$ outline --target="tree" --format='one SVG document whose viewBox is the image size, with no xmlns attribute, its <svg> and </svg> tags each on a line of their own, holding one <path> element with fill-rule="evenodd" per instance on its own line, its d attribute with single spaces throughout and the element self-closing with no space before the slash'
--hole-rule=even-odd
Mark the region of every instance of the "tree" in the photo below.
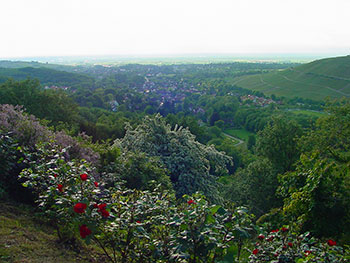
<svg viewBox="0 0 350 263">
<path fill-rule="evenodd" d="M 286 216 L 295 220 L 303 230 L 311 231 L 320 236 L 333 236 L 342 237 L 349 242 L 350 238 L 350 227 L 349 223 L 350 213 L 350 204 L 349 200 L 350 192 L 350 188 L 349 184 L 350 180 L 350 156 L 349 152 L 350 148 L 350 105 L 349 101 L 340 101 L 342 102 L 329 103 L 325 110 L 329 113 L 317 121 L 316 128 L 300 139 L 300 143 L 304 152 L 301 156 L 295 171 L 286 173 L 280 176 L 280 186 L 279 191 L 284 199 L 284 205 L 283 210 Z"/>
<path fill-rule="evenodd" d="M 260 158 L 251 163 L 246 168 L 236 172 L 230 184 L 226 189 L 225 196 L 228 197 L 233 201 L 239 204 L 249 206 L 255 215 L 260 216 L 270 211 L 270 209 L 281 206 L 281 200 L 275 195 L 278 185 L 277 172 L 269 160 L 265 158 Z"/>
<path fill-rule="evenodd" d="M 256 149 L 258 154 L 265 157 L 269 159 L 273 165 L 279 172 L 283 172 L 291 170 L 295 162 L 299 157 L 299 150 L 297 146 L 297 139 L 301 136 L 302 132 L 301 127 L 294 121 L 287 121 L 280 116 L 276 117 L 273 117 L 272 122 L 268 123 L 268 124 L 262 131 L 258 133 L 258 137 Z"/>
<path fill-rule="evenodd" d="M 215 122 L 214 125 L 220 128 L 221 129 L 223 129 L 225 124 L 223 120 L 219 120 Z"/>
<path fill-rule="evenodd" d="M 216 121 L 220 120 L 220 116 L 219 113 L 215 112 L 214 111 L 210 118 L 209 123 L 212 127 L 214 125 Z"/>
<path fill-rule="evenodd" d="M 149 188 L 155 185 L 161 185 L 163 189 L 172 189 L 172 185 L 167 173 L 166 169 L 163 168 L 158 158 L 146 156 L 146 154 L 137 152 L 136 153 L 129 151 L 131 152 L 124 152 L 121 154 L 119 153 L 102 168 L 103 172 L 109 174 L 108 178 L 112 179 L 112 182 L 121 180 L 125 181 L 125 186 L 130 189 L 149 190 L 153 190 Z M 114 174 L 113 178 L 109 178 L 111 174 Z M 115 147 L 114 150 L 118 150 Z"/>
<path fill-rule="evenodd" d="M 253 150 L 251 149 L 255 146 L 256 142 L 256 139 L 254 135 L 249 135 L 247 145 L 248 150 Z"/>
<path fill-rule="evenodd" d="M 61 122 L 72 124 L 76 121 L 77 113 L 77 106 L 69 96 L 64 91 L 44 90 L 41 89 L 39 81 L 30 79 L 22 81 L 16 81 L 10 80 L 1 85 L 0 86 L 0 104 L 22 105 L 28 113 L 32 114 L 39 118 L 50 120 L 53 125 L 57 125 Z"/>
<path fill-rule="evenodd" d="M 197 142 L 189 130 L 176 126 L 173 130 L 170 125 L 166 124 L 163 118 L 159 114 L 154 117 L 146 117 L 143 124 L 139 125 L 134 129 L 129 126 L 126 129 L 126 134 L 124 138 L 115 141 L 114 146 L 119 147 L 123 151 L 142 152 L 151 157 L 159 157 L 161 162 L 168 171 L 178 198 L 185 194 L 191 194 L 197 191 L 201 191 L 209 198 L 213 201 L 219 201 L 218 185 L 215 176 L 221 174 L 226 171 L 226 164 L 231 163 L 231 158 L 222 153 L 217 151 L 213 146 L 207 146 Z"/>
</svg>

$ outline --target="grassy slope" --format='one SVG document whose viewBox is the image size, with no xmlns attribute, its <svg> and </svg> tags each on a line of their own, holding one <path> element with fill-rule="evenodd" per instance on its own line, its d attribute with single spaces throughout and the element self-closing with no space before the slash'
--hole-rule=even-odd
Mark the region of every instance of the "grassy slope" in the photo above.
<svg viewBox="0 0 350 263">
<path fill-rule="evenodd" d="M 248 76 L 244 76 L 237 78 L 235 82 L 237 86 L 254 90 L 261 91 L 268 95 L 274 94 L 278 96 L 293 97 L 300 97 L 318 100 L 321 100 L 328 96 L 335 98 L 346 97 L 350 97 L 350 56 L 341 57 L 319 60 L 303 65 L 281 71 L 277 71 L 265 74 L 261 74 Z"/>
<path fill-rule="evenodd" d="M 0 202 L 0 262 L 87 262 L 101 262 L 100 259 L 94 259 L 92 255 L 100 256 L 88 248 L 82 245 L 75 245 L 74 249 L 58 242 L 58 238 L 53 228 L 44 224 L 33 212 L 33 207 L 17 204 Z"/>
<path fill-rule="evenodd" d="M 295 109 L 293 110 L 289 110 L 289 112 L 291 112 L 297 115 L 307 115 L 313 117 L 317 117 L 317 118 L 325 116 L 326 113 L 325 112 L 321 112 L 308 110 L 303 110 Z"/>
<path fill-rule="evenodd" d="M 248 139 L 249 135 L 254 134 L 244 129 L 227 129 L 225 130 L 224 131 L 224 132 L 234 137 L 236 137 L 242 140 L 247 141 L 248 141 Z"/>
</svg>

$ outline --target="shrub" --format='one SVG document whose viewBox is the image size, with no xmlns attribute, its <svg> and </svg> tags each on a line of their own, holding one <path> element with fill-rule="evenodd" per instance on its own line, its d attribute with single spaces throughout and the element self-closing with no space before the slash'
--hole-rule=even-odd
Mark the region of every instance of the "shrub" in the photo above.
<svg viewBox="0 0 350 263">
<path fill-rule="evenodd" d="M 5 132 L 10 132 L 15 140 L 16 139 L 19 145 L 27 147 L 31 151 L 35 151 L 36 144 L 52 142 L 52 144 L 57 145 L 62 148 L 66 148 L 69 150 L 66 152 L 68 159 L 84 159 L 96 165 L 97 165 L 100 156 L 89 147 L 85 147 L 84 142 L 89 139 L 83 134 L 79 135 L 78 138 L 73 138 L 65 133 L 61 132 L 54 133 L 47 127 L 40 123 L 40 121 L 32 115 L 28 115 L 23 111 L 23 107 L 5 104 L 0 106 L 0 127 Z"/>
<path fill-rule="evenodd" d="M 161 191 L 157 188 L 152 191 L 129 190 L 116 185 L 110 189 L 106 189 L 103 181 L 96 182 L 91 175 L 92 170 L 85 161 L 65 161 L 64 151 L 53 150 L 42 145 L 38 154 L 41 159 L 37 159 L 32 163 L 30 168 L 24 170 L 20 177 L 26 179 L 24 184 L 38 194 L 38 202 L 44 213 L 56 227 L 61 239 L 71 238 L 73 233 L 79 234 L 87 242 L 95 241 L 103 250 L 111 262 L 184 262 L 205 262 L 229 258 L 233 259 L 234 251 L 241 250 L 243 241 L 249 237 L 252 230 L 250 218 L 243 209 L 228 210 L 218 205 L 210 205 L 202 195 L 184 196 L 185 201 L 178 205 L 174 195 L 166 191 Z M 72 235 L 62 235 L 68 231 Z"/>
<path fill-rule="evenodd" d="M 295 262 L 299 263 L 310 262 L 326 262 L 330 263 L 343 262 L 347 262 L 350 258 L 350 250 L 337 246 L 334 240 L 330 239 L 326 242 L 321 242 L 315 238 L 312 237 L 309 232 L 299 235 L 285 227 L 280 228 L 282 229 L 276 229 L 269 232 L 258 235 L 258 240 L 254 248 L 250 257 L 250 262 Z"/>
</svg>

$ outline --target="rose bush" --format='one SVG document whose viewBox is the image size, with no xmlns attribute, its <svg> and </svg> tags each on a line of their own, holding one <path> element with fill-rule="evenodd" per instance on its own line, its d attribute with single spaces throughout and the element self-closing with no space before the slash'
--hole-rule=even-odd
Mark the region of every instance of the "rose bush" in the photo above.
<svg viewBox="0 0 350 263">
<path fill-rule="evenodd" d="M 242 210 L 226 210 L 222 207 L 217 205 L 210 205 L 202 195 L 184 196 L 185 200 L 178 204 L 173 192 L 161 191 L 157 188 L 151 191 L 132 190 L 116 185 L 111 189 L 105 189 L 103 181 L 98 181 L 90 175 L 92 170 L 87 163 L 82 160 L 65 161 L 64 152 L 57 149 L 51 153 L 52 148 L 47 148 L 43 145 L 36 161 L 31 163 L 30 168 L 23 170 L 20 177 L 25 180 L 24 185 L 31 188 L 38 196 L 39 205 L 47 216 L 57 227 L 58 233 L 61 239 L 66 238 L 62 233 L 62 229 L 76 233 L 87 242 L 95 241 L 101 247 L 111 262 L 140 262 L 144 261 L 173 262 L 203 262 L 224 260 L 231 262 L 238 247 L 242 247 L 242 240 L 249 236 L 250 226 L 246 228 L 239 220 L 246 216 L 246 212 Z"/>
<path fill-rule="evenodd" d="M 343 262 L 349 262 L 350 256 L 350 250 L 337 246 L 335 241 L 331 239 L 327 241 L 322 242 L 311 236 L 310 233 L 306 233 L 299 235 L 290 230 L 286 227 L 282 227 L 281 229 L 275 229 L 267 233 L 258 235 L 258 240 L 254 248 L 251 253 L 250 262 L 295 262 L 299 263 L 310 262 L 326 262 L 330 263 Z"/>
<path fill-rule="evenodd" d="M 222 262 L 346 262 L 349 258 L 349 251 L 337 246 L 334 240 L 319 242 L 308 234 L 298 235 L 286 227 L 269 231 L 257 232 L 252 217 L 244 207 L 235 207 L 229 204 L 222 206 L 209 203 L 203 195 L 197 194 L 177 199 L 172 191 L 161 190 L 161 186 L 150 191 L 134 190 L 127 189 L 120 183 L 108 188 L 102 179 L 94 176 L 94 169 L 85 160 L 65 160 L 65 149 L 53 148 L 45 144 L 37 147 L 39 151 L 30 157 L 29 168 L 22 170 L 21 177 L 24 184 L 36 194 L 40 208 L 52 224 L 56 225 L 59 237 L 62 241 L 78 237 L 82 238 L 86 243 L 94 242 L 99 245 L 110 262 Z M 258 241 L 253 247 L 250 243 L 250 238 L 256 234 Z"/>
</svg>

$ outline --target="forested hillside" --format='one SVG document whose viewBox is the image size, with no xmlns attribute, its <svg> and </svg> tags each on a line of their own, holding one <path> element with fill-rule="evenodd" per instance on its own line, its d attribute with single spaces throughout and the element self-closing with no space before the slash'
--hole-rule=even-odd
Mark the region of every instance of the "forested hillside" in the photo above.
<svg viewBox="0 0 350 263">
<path fill-rule="evenodd" d="M 68 251 L 90 251 L 92 258 L 82 257 L 81 262 L 236 262 L 349 262 L 350 175 L 349 170 L 350 102 L 345 98 L 338 100 L 316 101 L 305 98 L 290 98 L 271 96 L 238 86 L 237 78 L 249 78 L 257 73 L 268 75 L 304 67 L 291 64 L 267 63 L 223 63 L 219 64 L 153 65 L 93 66 L 84 68 L 84 75 L 40 68 L 5 69 L 3 74 L 8 77 L 15 72 L 28 72 L 29 80 L 6 80 L 0 87 L 0 199 L 7 206 L 22 204 L 29 211 L 39 213 L 43 226 L 47 226 L 51 239 L 56 232 L 58 243 L 70 249 L 66 252 L 73 260 L 77 254 Z M 0 260 L 15 262 L 20 259 L 10 253 L 22 246 L 11 247 L 7 239 L 0 238 Z M 11 227 L 13 218 L 6 210 L 6 222 Z M 0 229 L 5 235 L 10 236 L 6 226 Z M 49 239 L 40 233 L 40 243 Z M 23 228 L 14 228 L 16 239 L 21 240 L 16 234 Z M 43 81 L 50 81 L 49 88 Z M 58 88 L 66 84 L 68 89 Z M 33 229 L 31 220 L 27 220 Z"/>
<path fill-rule="evenodd" d="M 47 68 L 38 68 L 26 67 L 24 68 L 0 68 L 0 82 L 4 82 L 10 78 L 17 80 L 24 80 L 28 78 L 34 78 L 40 80 L 41 83 L 46 86 L 63 86 L 71 88 L 83 85 L 91 85 L 94 79 L 86 75 L 70 73 L 69 72 L 61 71 L 56 70 Z"/>
</svg>

